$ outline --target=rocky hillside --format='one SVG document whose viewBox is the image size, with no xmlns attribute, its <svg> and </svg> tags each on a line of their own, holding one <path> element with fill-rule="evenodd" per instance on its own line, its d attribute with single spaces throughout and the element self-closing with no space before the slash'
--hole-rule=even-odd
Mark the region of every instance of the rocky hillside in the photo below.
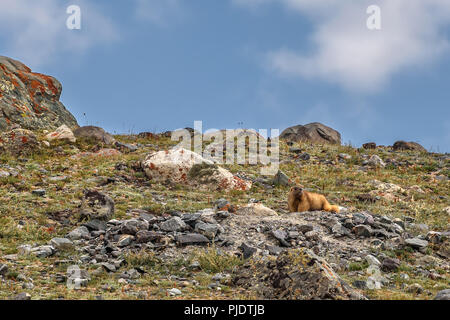
<svg viewBox="0 0 450 320">
<path fill-rule="evenodd" d="M 16 126 L 26 129 L 55 129 L 64 124 L 72 128 L 77 127 L 77 122 L 70 112 L 66 110 L 63 104 L 59 101 L 62 89 L 61 84 L 53 77 L 33 72 L 26 66 L 22 63 L 7 57 L 0 56 L 0 132 Z"/>
<path fill-rule="evenodd" d="M 93 127 L 74 130 L 64 126 L 54 132 L 18 130 L 6 134 L 0 159 L 0 298 L 33 299 L 199 299 L 257 298 L 284 299 L 449 299 L 450 156 L 405 148 L 379 147 L 369 143 L 365 148 L 305 142 L 281 141 L 281 170 L 275 178 L 260 176 L 260 165 L 219 165 L 206 161 L 200 165 L 192 161 L 189 150 L 174 150 L 168 134 L 143 133 L 139 135 L 112 137 L 101 129 Z M 323 212 L 287 213 L 287 194 L 291 185 L 297 182 L 303 184 L 308 190 L 322 193 L 333 203 L 343 207 L 340 214 Z"/>
</svg>

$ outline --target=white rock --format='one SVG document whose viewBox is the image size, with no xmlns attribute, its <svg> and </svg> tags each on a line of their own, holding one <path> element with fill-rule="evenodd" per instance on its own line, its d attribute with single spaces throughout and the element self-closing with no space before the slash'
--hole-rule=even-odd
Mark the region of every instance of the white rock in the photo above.
<svg viewBox="0 0 450 320">
<path fill-rule="evenodd" d="M 251 188 L 251 182 L 243 180 L 235 176 L 227 170 L 215 165 L 212 161 L 205 159 L 199 154 L 183 148 L 177 148 L 169 150 L 153 153 L 147 156 L 141 164 L 148 178 L 160 182 L 169 180 L 174 183 L 179 183 L 198 186 L 198 187 L 207 186 L 208 189 L 213 188 L 227 191 L 230 190 L 247 190 Z M 203 164 L 210 165 L 211 169 L 207 168 L 204 170 L 209 170 L 208 174 L 192 178 L 189 177 L 189 171 L 197 164 Z"/>
<path fill-rule="evenodd" d="M 66 125 L 62 125 L 53 132 L 52 132 L 45 136 L 46 139 L 50 141 L 57 140 L 68 140 L 73 143 L 77 141 L 71 129 Z"/>
<path fill-rule="evenodd" d="M 273 210 L 259 203 L 252 203 L 238 209 L 236 213 L 236 214 L 241 215 L 265 216 L 277 216 L 278 214 Z"/>
</svg>

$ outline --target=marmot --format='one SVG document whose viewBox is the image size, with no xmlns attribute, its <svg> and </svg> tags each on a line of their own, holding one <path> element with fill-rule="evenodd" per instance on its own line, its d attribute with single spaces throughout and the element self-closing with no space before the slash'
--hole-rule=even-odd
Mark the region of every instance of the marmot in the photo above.
<svg viewBox="0 0 450 320">
<path fill-rule="evenodd" d="M 299 186 L 291 187 L 288 198 L 288 206 L 290 212 L 300 212 L 320 210 L 331 212 L 339 213 L 340 209 L 337 205 L 330 205 L 325 196 L 319 194 L 308 192 L 303 190 L 303 187 Z"/>
</svg>

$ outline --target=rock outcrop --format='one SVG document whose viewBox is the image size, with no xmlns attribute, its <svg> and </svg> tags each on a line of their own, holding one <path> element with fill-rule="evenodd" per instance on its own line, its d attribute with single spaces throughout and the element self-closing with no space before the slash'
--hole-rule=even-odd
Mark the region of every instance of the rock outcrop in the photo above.
<svg viewBox="0 0 450 320">
<path fill-rule="evenodd" d="M 112 145 L 116 143 L 116 141 L 113 136 L 108 133 L 103 129 L 99 127 L 93 126 L 84 126 L 79 128 L 78 128 L 73 132 L 76 138 L 84 138 L 92 141 L 96 143 L 99 143 L 108 145 Z"/>
<path fill-rule="evenodd" d="M 26 66 L 20 62 L 7 57 L 0 56 L 0 131 L 9 131 L 15 124 L 25 129 L 33 130 L 38 129 L 55 129 L 63 125 L 73 128 L 78 126 L 77 122 L 73 115 L 69 112 L 59 100 L 62 91 L 62 87 L 58 80 L 53 77 L 33 72 Z"/>
<path fill-rule="evenodd" d="M 315 122 L 305 125 L 299 125 L 291 127 L 286 129 L 281 133 L 280 138 L 292 142 L 309 142 L 319 144 L 341 144 L 341 134 L 337 131 L 320 123 Z"/>
<path fill-rule="evenodd" d="M 393 146 L 393 150 L 397 151 L 408 150 L 423 152 L 427 152 L 427 150 L 421 145 L 415 142 L 410 142 L 400 141 L 396 141 Z"/>
</svg>

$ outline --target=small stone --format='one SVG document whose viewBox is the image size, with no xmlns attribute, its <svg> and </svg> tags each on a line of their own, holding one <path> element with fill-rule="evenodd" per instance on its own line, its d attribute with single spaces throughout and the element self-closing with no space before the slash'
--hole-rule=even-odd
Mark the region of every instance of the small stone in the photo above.
<svg viewBox="0 0 450 320">
<path fill-rule="evenodd" d="M 314 230 L 313 225 L 309 224 L 304 224 L 306 225 L 301 225 L 297 227 L 298 231 L 304 234 L 308 232 Z"/>
<path fill-rule="evenodd" d="M 370 227 L 365 225 L 358 225 L 353 228 L 353 231 L 357 236 L 362 237 L 369 237 L 372 235 L 372 231 Z"/>
<path fill-rule="evenodd" d="M 428 241 L 419 239 L 420 238 L 411 238 L 409 239 L 405 239 L 405 244 L 409 245 L 410 246 L 415 249 L 423 249 L 427 247 L 428 245 Z"/>
<path fill-rule="evenodd" d="M 384 258 L 382 265 L 381 264 L 381 269 L 386 272 L 393 272 L 397 271 L 399 266 L 400 266 L 400 260 L 392 258 L 386 258 L 385 260 Z"/>
<path fill-rule="evenodd" d="M 121 247 L 125 247 L 129 245 L 130 245 L 135 238 L 131 235 L 121 235 L 117 244 L 117 246 Z"/>
<path fill-rule="evenodd" d="M 277 256 L 283 251 L 283 248 L 277 246 L 267 245 L 266 244 L 266 248 L 269 252 L 269 254 Z"/>
<path fill-rule="evenodd" d="M 375 257 L 371 255 L 367 255 L 365 258 L 366 262 L 370 265 L 376 266 L 379 267 L 381 266 L 381 262 Z"/>
<path fill-rule="evenodd" d="M 74 247 L 74 245 L 72 241 L 66 238 L 55 238 L 51 239 L 50 243 L 56 250 L 63 251 L 72 250 Z"/>
<path fill-rule="evenodd" d="M 52 246 L 46 245 L 48 246 L 42 246 L 34 248 L 31 251 L 31 253 L 40 258 L 45 258 L 50 256 L 54 254 L 55 250 L 56 249 Z"/>
<path fill-rule="evenodd" d="M 176 240 L 179 245 L 202 245 L 207 244 L 211 241 L 203 235 L 195 233 L 188 233 L 190 234 L 181 235 L 176 237 Z"/>
<path fill-rule="evenodd" d="M 171 288 L 173 289 L 170 289 L 167 291 L 170 296 L 173 296 L 182 295 L 182 293 L 179 289 L 175 288 Z"/>
<path fill-rule="evenodd" d="M 45 196 L 46 192 L 46 190 L 40 189 L 36 190 L 33 190 L 32 193 L 33 195 L 42 197 Z"/>
<path fill-rule="evenodd" d="M 116 270 L 116 269 L 115 265 L 108 263 L 101 263 L 100 265 L 108 272 L 115 272 Z"/>
<path fill-rule="evenodd" d="M 377 155 L 372 155 L 368 161 L 367 162 L 368 165 L 370 166 L 379 167 L 377 166 L 383 167 L 387 166 L 386 165 L 384 161 Z"/>
<path fill-rule="evenodd" d="M 272 183 L 275 185 L 283 186 L 287 186 L 290 185 L 290 180 L 288 176 L 283 172 L 280 170 L 279 169 L 277 173 L 274 177 Z"/>
<path fill-rule="evenodd" d="M 107 224 L 105 221 L 103 221 L 96 219 L 94 219 L 82 225 L 88 228 L 89 230 L 94 231 L 106 230 Z"/>
<path fill-rule="evenodd" d="M 123 221 L 121 228 L 121 233 L 124 234 L 135 235 L 140 231 L 144 231 L 149 229 L 149 224 L 147 221 L 143 220 L 133 219 L 129 219 L 131 220 L 127 220 Z"/>
<path fill-rule="evenodd" d="M 88 239 L 90 234 L 88 228 L 84 226 L 81 226 L 71 231 L 67 236 L 69 239 L 73 240 Z"/>
<path fill-rule="evenodd" d="M 286 247 L 290 247 L 290 244 L 286 241 L 287 233 L 282 230 L 274 230 L 276 231 L 272 231 L 272 236 L 279 241 L 282 246 Z"/>
<path fill-rule="evenodd" d="M 215 224 L 206 223 L 202 222 L 200 222 L 195 225 L 195 231 L 206 236 L 207 238 L 211 239 L 215 238 L 219 231 L 219 225 Z"/>
<path fill-rule="evenodd" d="M 248 259 L 253 256 L 253 254 L 257 252 L 257 249 L 246 244 L 247 243 L 242 243 L 240 247 L 239 248 L 242 252 L 243 253 L 243 257 L 244 259 Z"/>
<path fill-rule="evenodd" d="M 168 232 L 173 232 L 177 231 L 177 232 L 185 230 L 187 227 L 186 223 L 179 217 L 174 217 L 160 224 L 161 231 L 162 230 Z"/>
</svg>

